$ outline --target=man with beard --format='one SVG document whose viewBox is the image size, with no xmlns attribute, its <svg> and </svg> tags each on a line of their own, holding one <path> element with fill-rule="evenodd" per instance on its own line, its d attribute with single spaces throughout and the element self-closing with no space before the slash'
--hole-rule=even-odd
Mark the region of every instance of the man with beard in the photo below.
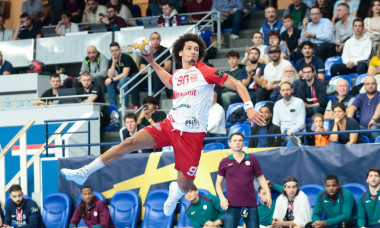
<svg viewBox="0 0 380 228">
<path fill-rule="evenodd" d="M 31 199 L 26 199 L 23 197 L 23 193 L 20 185 L 15 184 L 9 188 L 11 201 L 5 206 L 5 216 L 3 228 L 7 228 L 16 227 L 14 228 L 22 227 L 45 228 L 45 226 L 42 220 L 41 214 L 37 204 Z"/>
<path fill-rule="evenodd" d="M 120 29 L 125 27 L 127 26 L 123 18 L 117 15 L 117 11 L 115 6 L 111 5 L 107 6 L 107 15 L 101 15 L 100 18 L 100 22 L 104 23 L 106 26 L 108 31 L 120 31 Z"/>
<path fill-rule="evenodd" d="M 58 89 L 60 88 L 61 82 L 60 76 L 58 74 L 54 74 L 50 76 L 50 80 L 49 82 L 51 86 L 51 88 L 45 91 L 41 96 L 41 98 L 46 97 L 54 97 L 58 96 Z M 53 103 L 53 99 L 47 99 L 45 100 L 38 100 L 33 104 L 34 106 L 47 105 L 45 104 L 52 105 Z M 58 102 L 58 100 L 55 101 Z"/>
<path fill-rule="evenodd" d="M 358 203 L 358 227 L 376 228 L 380 227 L 380 202 L 379 204 L 380 198 L 380 170 L 376 168 L 372 168 L 367 171 L 367 182 L 369 186 L 369 191 L 363 194 Z"/>
<path fill-rule="evenodd" d="M 19 25 L 16 30 L 13 36 L 13 40 L 28 39 L 35 38 L 37 39 L 42 37 L 42 33 L 40 27 L 32 23 L 30 18 L 27 13 L 23 13 L 20 17 L 20 21 Z"/>
<path fill-rule="evenodd" d="M 306 64 L 311 64 L 315 69 L 317 73 L 318 78 L 322 80 L 324 80 L 325 72 L 324 61 L 323 63 L 322 59 L 317 56 L 313 56 L 314 48 L 314 44 L 309 41 L 303 41 L 300 46 L 302 54 L 303 54 L 303 58 L 298 59 L 295 64 L 295 67 L 299 75 L 300 80 L 303 76 L 302 71 L 302 67 Z"/>
<path fill-rule="evenodd" d="M 77 94 L 80 95 L 90 94 L 92 96 L 86 97 L 81 97 L 82 103 L 96 102 L 101 103 L 105 103 L 104 95 L 103 94 L 101 90 L 97 86 L 92 84 L 93 79 L 90 73 L 88 72 L 83 72 L 81 78 L 81 80 L 83 87 L 79 88 L 78 87 Z"/>
<path fill-rule="evenodd" d="M 375 124 L 369 125 L 370 122 L 376 123 L 380 123 L 380 118 L 374 119 L 373 117 L 377 106 L 380 102 L 380 94 L 377 90 L 377 83 L 375 77 L 371 76 L 367 76 L 364 81 L 364 87 L 367 93 L 363 94 L 359 94 L 355 99 L 351 106 L 347 110 L 347 117 L 353 118 L 358 109 L 360 113 L 359 123 L 360 121 L 360 129 L 380 129 L 380 126 Z M 370 133 L 362 133 L 375 140 L 378 135 L 380 135 L 380 132 L 374 132 Z"/>
<path fill-rule="evenodd" d="M 98 0 L 88 0 L 86 4 L 86 6 L 84 10 L 82 19 L 82 23 L 99 23 L 100 17 L 102 15 L 103 15 L 107 14 L 107 10 L 105 6 L 101 5 L 99 5 Z"/>
</svg>

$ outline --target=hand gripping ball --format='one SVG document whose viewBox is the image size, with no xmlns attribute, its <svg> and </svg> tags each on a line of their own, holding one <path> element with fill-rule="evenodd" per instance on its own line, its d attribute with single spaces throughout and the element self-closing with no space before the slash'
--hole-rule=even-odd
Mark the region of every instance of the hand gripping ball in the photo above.
<svg viewBox="0 0 380 228">
<path fill-rule="evenodd" d="M 144 37 L 140 37 L 136 39 L 133 44 L 133 50 L 137 55 L 141 56 L 142 54 L 147 55 L 151 54 L 150 53 L 150 43 L 148 39 Z"/>
</svg>

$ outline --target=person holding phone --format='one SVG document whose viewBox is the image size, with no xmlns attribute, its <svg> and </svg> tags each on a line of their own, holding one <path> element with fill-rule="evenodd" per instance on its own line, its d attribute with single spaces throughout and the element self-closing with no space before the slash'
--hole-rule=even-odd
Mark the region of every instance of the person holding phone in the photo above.
<svg viewBox="0 0 380 228">
<path fill-rule="evenodd" d="M 151 96 L 148 96 L 144 98 L 143 103 L 143 107 L 140 113 L 140 115 L 137 121 L 137 124 L 141 124 L 147 126 L 155 124 L 157 122 L 163 121 L 166 117 L 166 113 L 162 111 L 156 111 L 158 104 L 155 98 Z"/>
<path fill-rule="evenodd" d="M 82 19 L 82 23 L 99 23 L 101 17 L 107 14 L 107 10 L 105 6 L 101 5 L 99 5 L 98 0 L 88 0 L 86 4 L 86 6 L 84 10 Z"/>
</svg>

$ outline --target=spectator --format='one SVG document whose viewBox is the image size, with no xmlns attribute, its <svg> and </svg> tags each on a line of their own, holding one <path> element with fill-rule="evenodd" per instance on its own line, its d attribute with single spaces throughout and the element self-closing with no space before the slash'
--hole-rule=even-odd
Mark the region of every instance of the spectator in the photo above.
<svg viewBox="0 0 380 228">
<path fill-rule="evenodd" d="M 173 6 L 171 2 L 170 1 L 166 1 L 161 4 L 161 6 L 163 14 L 158 18 L 158 26 L 161 27 L 170 27 L 174 26 L 181 25 L 181 21 L 177 11 L 176 9 L 173 9 Z"/>
<path fill-rule="evenodd" d="M 157 106 L 158 106 L 157 102 L 155 98 L 151 96 L 148 96 L 144 98 L 143 103 L 144 106 L 140 113 L 140 115 L 137 121 L 137 124 L 142 124 L 145 126 L 153 125 L 157 122 L 159 122 L 163 121 L 166 117 L 166 113 L 162 111 L 156 111 Z M 179 108 L 183 108 L 181 107 L 174 107 L 171 109 Z"/>
<path fill-rule="evenodd" d="M 71 13 L 72 17 L 72 22 L 79 23 L 83 22 L 82 21 L 82 15 L 84 12 L 85 7 L 85 3 L 84 0 L 64 0 L 64 9 Z M 92 2 L 88 4 L 93 4 Z"/>
<path fill-rule="evenodd" d="M 111 60 L 109 63 L 107 75 L 108 77 L 105 81 L 105 85 L 106 85 L 109 98 L 110 104 L 117 106 L 116 97 L 116 89 L 118 85 L 121 87 L 133 77 L 138 71 L 138 69 L 133 59 L 127 54 L 121 52 L 120 46 L 117 42 L 113 42 L 110 44 Z M 132 97 L 132 104 L 131 109 L 138 109 L 140 101 L 139 100 L 139 91 L 137 87 L 131 91 Z M 125 107 L 128 107 L 128 93 L 124 98 Z M 128 86 L 120 93 L 124 93 L 128 91 L 129 86 Z"/>
<path fill-rule="evenodd" d="M 285 67 L 281 81 L 281 82 L 285 81 L 289 82 L 292 86 L 293 90 L 292 96 L 298 97 L 298 89 L 301 82 L 301 81 L 297 79 L 297 75 L 295 70 L 293 66 L 292 65 L 288 65 L 290 66 Z M 270 100 L 274 102 L 278 102 L 277 101 L 282 99 L 283 98 L 280 92 L 280 86 L 277 86 L 273 91 L 270 96 Z"/>
<path fill-rule="evenodd" d="M 336 103 L 333 107 L 332 109 L 334 114 L 334 122 L 331 131 L 336 131 L 355 130 L 359 130 L 359 126 L 356 120 L 352 118 L 346 116 L 346 107 L 344 104 L 340 103 Z M 330 143 L 349 144 L 355 144 L 360 141 L 360 138 L 358 138 L 359 133 L 347 133 L 345 134 L 330 134 Z"/>
<path fill-rule="evenodd" d="M 333 16 L 333 7 L 329 4 L 331 4 L 329 0 L 316 0 L 314 7 L 319 7 L 321 9 L 322 17 L 327 19 L 331 20 Z"/>
<path fill-rule="evenodd" d="M 124 117 L 125 127 L 126 128 L 122 130 L 122 139 L 120 140 L 124 141 L 126 138 L 131 137 L 141 129 L 145 127 L 145 126 L 141 124 L 137 124 L 137 116 L 136 114 L 132 112 L 128 112 Z"/>
<path fill-rule="evenodd" d="M 322 17 L 321 9 L 317 7 L 310 8 L 310 14 L 311 22 L 309 23 L 307 19 L 303 19 L 303 27 L 301 35 L 301 42 L 306 41 L 311 41 L 315 45 L 316 55 L 320 57 L 324 61 L 329 57 L 333 56 L 335 54 L 334 33 L 335 31 L 333 25 L 330 20 Z"/>
<path fill-rule="evenodd" d="M 289 227 L 303 227 L 312 220 L 312 212 L 308 197 L 304 192 L 300 190 L 298 184 L 298 180 L 294 177 L 288 177 L 284 179 L 283 184 L 284 188 L 281 195 L 277 198 L 276 203 L 275 209 L 273 215 L 272 228 Z"/>
<path fill-rule="evenodd" d="M 27 0 L 22 3 L 22 8 L 21 12 L 24 13 L 26 13 L 32 21 L 34 21 L 42 17 L 43 13 L 43 7 L 42 3 L 38 0 Z"/>
<path fill-rule="evenodd" d="M 13 30 L 8 29 L 4 27 L 5 21 L 5 19 L 3 15 L 0 15 L 0 33 L 4 34 L 3 35 L 1 41 L 2 42 L 6 41 L 10 41 L 13 40 L 13 34 L 14 36 Z"/>
<path fill-rule="evenodd" d="M 1 51 L 0 52 L 0 75 L 7 75 L 14 74 L 14 72 L 13 65 L 8 61 L 3 58 L 3 55 Z"/>
<path fill-rule="evenodd" d="M 190 0 L 187 6 L 187 12 L 190 13 L 202 12 L 206 11 L 210 11 L 212 6 L 212 0 Z M 200 14 L 196 15 L 191 15 L 188 20 L 189 21 L 195 21 L 200 20 L 206 15 L 204 14 Z"/>
<path fill-rule="evenodd" d="M 375 120 L 379 119 L 380 117 L 380 102 L 377 106 L 372 118 L 371 119 L 368 125 L 368 129 L 369 128 L 373 125 L 380 125 L 378 124 L 377 124 Z"/>
<path fill-rule="evenodd" d="M 380 58 L 379 60 L 380 54 L 380 48 L 378 48 L 376 52 L 376 55 L 372 57 L 370 63 L 369 62 L 369 67 L 367 73 L 367 75 L 374 76 L 377 78 L 380 73 L 380 68 L 379 70 L 380 64 Z"/>
<path fill-rule="evenodd" d="M 312 218 L 312 222 L 307 224 L 305 227 L 307 228 L 318 227 L 326 227 L 334 226 L 352 228 L 356 227 L 357 213 L 356 205 L 354 196 L 349 189 L 341 187 L 339 184 L 338 179 L 335 175 L 328 175 L 325 179 L 325 190 L 320 191 L 318 194 L 313 212 Z M 324 221 L 322 218 L 323 212 L 327 218 Z"/>
<path fill-rule="evenodd" d="M 358 8 L 359 6 L 360 0 L 337 0 L 334 5 L 334 9 L 333 12 L 334 12 L 332 20 L 331 20 L 334 25 L 337 18 L 337 9 L 339 4 L 341 3 L 345 3 L 349 5 L 350 12 L 349 13 L 355 17 L 356 17 Z"/>
<path fill-rule="evenodd" d="M 42 35 L 40 27 L 31 22 L 30 18 L 29 17 L 26 13 L 22 13 L 20 17 L 20 22 L 13 36 L 13 40 L 28 39 L 35 38 L 37 39 L 42 37 Z"/>
<path fill-rule="evenodd" d="M 102 15 L 98 18 L 100 18 L 100 22 L 105 24 L 107 28 L 108 31 L 120 31 L 120 29 L 126 27 L 126 24 L 123 18 L 117 15 L 117 11 L 115 6 L 111 5 L 110 5 L 108 6 L 107 7 L 107 15 Z"/>
<path fill-rule="evenodd" d="M 306 111 L 306 117 L 312 117 L 314 114 L 319 113 L 323 114 L 327 104 L 327 100 L 326 87 L 324 82 L 320 79 L 316 78 L 315 72 L 313 66 L 307 63 L 302 69 L 304 80 L 301 81 L 298 92 L 298 97 L 303 100 L 305 105 Z"/>
<path fill-rule="evenodd" d="M 242 216 L 247 227 L 258 227 L 258 211 L 253 179 L 255 175 L 259 183 L 266 193 L 266 197 L 262 198 L 262 200 L 267 202 L 268 207 L 271 207 L 271 195 L 269 187 L 260 167 L 260 165 L 255 157 L 247 154 L 242 151 L 244 144 L 244 136 L 240 133 L 233 133 L 230 137 L 230 141 L 229 145 L 234 153 L 220 161 L 216 183 L 216 190 L 219 197 L 222 209 L 225 210 L 225 227 L 237 227 Z M 226 197 L 223 192 L 222 185 L 225 178 L 226 180 Z M 241 209 L 246 208 L 246 211 Z M 245 164 L 244 166 L 239 164 Z"/>
<path fill-rule="evenodd" d="M 303 25 L 302 22 L 304 18 L 308 18 L 309 12 L 309 8 L 306 4 L 301 1 L 303 0 L 292 0 L 292 2 L 285 11 L 283 16 L 285 17 L 285 16 L 289 15 L 293 19 L 292 22 L 292 27 L 299 28 L 297 29 L 302 30 Z M 283 24 L 284 22 L 284 17 L 283 19 Z"/>
<path fill-rule="evenodd" d="M 79 27 L 76 23 L 72 22 L 71 21 L 72 16 L 71 15 L 69 12 L 66 11 L 61 13 L 61 19 L 55 29 L 57 35 L 59 36 L 63 36 L 67 33 L 71 33 L 80 32 Z"/>
<path fill-rule="evenodd" d="M 58 89 L 60 88 L 61 82 L 60 76 L 57 74 L 52 74 L 50 77 L 50 81 L 49 81 L 51 88 L 45 91 L 41 96 L 41 98 L 48 97 L 57 97 L 58 95 Z M 59 100 L 49 99 L 39 99 L 41 100 L 37 100 L 33 105 L 35 106 L 46 105 L 52 105 L 54 101 L 57 102 L 59 102 Z"/>
<path fill-rule="evenodd" d="M 159 16 L 163 12 L 161 9 L 165 2 L 167 2 L 167 0 L 151 0 L 153 1 L 149 1 L 149 7 L 147 11 L 148 13 L 150 12 L 152 16 Z M 181 9 L 182 9 L 183 5 L 183 1 L 181 0 L 169 0 L 173 7 L 177 11 Z"/>
<path fill-rule="evenodd" d="M 317 113 L 312 116 L 312 124 L 314 125 L 315 129 L 311 131 L 316 132 L 325 132 L 329 131 L 327 129 L 323 128 L 324 122 L 323 115 L 319 113 Z M 321 134 L 322 135 L 316 135 L 312 136 L 310 142 L 309 140 L 309 145 L 320 146 L 327 146 L 329 143 L 329 135 L 325 135 Z"/>
<path fill-rule="evenodd" d="M 83 186 L 81 189 L 81 196 L 82 200 L 75 210 L 70 222 L 69 228 L 76 227 L 82 218 L 87 227 L 106 227 L 113 228 L 115 227 L 109 213 L 109 210 L 106 203 L 99 199 L 94 196 L 92 187 L 88 186 Z"/>
<path fill-rule="evenodd" d="M 258 209 L 260 228 L 262 228 L 266 227 L 270 228 L 271 224 L 272 224 L 273 216 L 274 208 L 275 210 L 276 199 L 272 199 L 272 205 L 270 208 L 267 206 L 267 202 L 262 199 L 265 199 L 266 193 L 262 188 L 260 185 L 258 188 L 258 196 L 260 197 L 261 201 L 260 206 L 259 204 Z M 283 186 L 277 184 L 271 181 L 267 181 L 270 188 L 275 191 L 279 193 L 283 192 Z"/>
<path fill-rule="evenodd" d="M 265 126 L 254 125 L 251 130 L 251 135 L 255 135 L 276 134 L 281 134 L 281 129 L 277 126 L 272 123 L 273 108 L 273 104 L 271 102 L 267 102 L 265 105 L 260 108 L 260 112 L 261 114 L 264 118 L 266 122 Z M 251 138 L 249 142 L 249 148 L 276 147 L 281 146 L 281 137 L 272 137 L 264 138 L 266 137 L 262 137 L 258 138 Z"/>
<path fill-rule="evenodd" d="M 380 170 L 376 168 L 372 168 L 367 171 L 367 181 L 369 190 L 363 194 L 358 203 L 358 226 L 361 227 L 374 228 L 379 227 L 380 213 L 379 214 L 380 208 L 380 204 L 376 202 L 380 196 Z"/>
<path fill-rule="evenodd" d="M 217 103 L 217 94 L 214 90 L 212 105 L 209 111 L 208 122 L 207 132 L 206 137 L 224 137 L 226 134 L 225 113 L 225 112 L 222 106 Z"/>
<path fill-rule="evenodd" d="M 380 123 L 380 118 L 372 119 L 378 104 L 380 103 L 380 94 L 377 90 L 377 84 L 376 79 L 372 76 L 367 76 L 364 81 L 364 86 L 367 94 L 360 94 L 356 97 L 354 101 L 347 111 L 347 116 L 353 118 L 357 110 L 359 110 L 360 116 L 359 120 L 360 124 L 360 129 L 380 129 L 380 126 L 376 125 L 369 125 L 370 122 Z M 362 133 L 365 135 L 375 140 L 380 133 L 378 132 L 374 132 L 370 133 Z"/>
<path fill-rule="evenodd" d="M 39 209 L 37 204 L 31 199 L 27 199 L 23 197 L 23 194 L 21 186 L 17 184 L 13 184 L 9 189 L 11 201 L 5 206 L 5 216 L 3 226 L 7 228 L 14 227 L 27 227 L 46 228 L 42 220 L 41 213 Z"/>
<path fill-rule="evenodd" d="M 153 58 L 156 58 L 164 52 L 167 52 L 155 62 L 161 64 L 160 66 L 164 68 L 167 72 L 171 72 L 172 68 L 172 62 L 171 58 L 167 58 L 170 56 L 170 51 L 166 51 L 168 49 L 167 48 L 161 45 L 161 37 L 159 33 L 157 32 L 153 32 L 150 36 L 150 41 L 152 50 L 154 54 L 153 53 Z M 152 71 L 152 88 L 156 94 L 160 90 L 164 87 L 164 85 L 155 71 Z M 141 58 L 140 69 L 140 71 L 142 71 L 148 63 L 144 58 Z M 161 94 L 160 93 L 156 95 L 156 99 L 159 103 Z M 148 69 L 141 73 L 144 75 L 148 73 Z"/>
<path fill-rule="evenodd" d="M 251 64 L 248 58 L 249 53 L 250 51 L 253 47 L 257 48 L 260 52 L 260 57 L 258 61 L 261 63 L 264 63 L 265 61 L 264 54 L 266 46 L 267 47 L 264 43 L 263 45 L 263 34 L 259 32 L 254 32 L 253 34 L 252 41 L 254 45 L 252 47 L 246 46 L 246 50 L 245 55 L 242 61 L 243 65 L 247 65 Z"/>
<path fill-rule="evenodd" d="M 280 55 L 281 51 L 279 46 L 270 46 L 269 50 L 268 52 L 273 61 L 266 66 L 264 70 L 264 72 L 263 81 L 261 85 L 263 87 L 259 89 L 258 90 L 256 94 L 256 102 L 259 102 L 265 100 L 269 100 L 271 94 L 274 88 L 278 86 L 283 74 L 285 67 L 292 65 L 289 61 L 284 59 L 280 58 Z"/>
<path fill-rule="evenodd" d="M 287 15 L 283 17 L 283 24 L 286 29 L 287 30 L 281 33 L 281 38 L 283 41 L 284 46 L 287 47 L 290 59 L 294 62 L 298 59 L 297 54 L 298 47 L 300 44 L 300 37 L 301 33 L 299 29 L 298 28 L 293 26 L 293 20 L 291 16 Z M 299 1 L 301 0 L 297 0 L 295 1 Z"/>
<path fill-rule="evenodd" d="M 107 14 L 107 10 L 105 6 L 101 5 L 99 5 L 98 0 L 88 0 L 85 7 L 82 18 L 82 23 L 99 23 L 100 19 L 100 17 Z"/>
<path fill-rule="evenodd" d="M 51 0 L 50 2 L 49 0 L 47 6 L 45 3 L 45 5 L 48 9 L 48 11 L 51 17 L 51 21 L 52 25 L 57 25 L 60 20 L 61 12 L 65 11 L 64 10 L 64 0 Z"/>
<path fill-rule="evenodd" d="M 279 126 L 281 129 L 281 133 L 289 135 L 285 137 L 283 145 L 286 145 L 288 141 L 292 138 L 292 134 L 298 132 L 303 132 L 305 129 L 305 123 L 306 113 L 304 103 L 300 98 L 294 97 L 291 95 L 293 91 L 291 83 L 285 81 L 280 84 L 280 92 L 283 98 L 275 103 L 274 107 L 273 116 L 273 124 Z"/>
<path fill-rule="evenodd" d="M 264 36 L 264 44 L 268 46 L 269 46 L 269 40 L 268 33 L 273 30 L 278 32 L 280 34 L 287 29 L 284 28 L 281 20 L 277 20 L 277 13 L 276 9 L 272 6 L 269 6 L 265 8 L 265 17 L 267 20 L 267 22 L 266 22 L 261 26 L 260 31 Z"/>
<path fill-rule="evenodd" d="M 344 47 L 345 42 L 354 34 L 353 28 L 350 26 L 352 25 L 355 18 L 355 17 L 349 14 L 349 5 L 345 3 L 340 3 L 337 8 L 337 18 L 340 19 L 335 25 L 335 35 L 336 53 L 340 55 L 341 55 Z"/>
<path fill-rule="evenodd" d="M 90 73 L 85 71 L 86 72 L 82 72 L 81 77 L 81 82 L 83 87 L 79 88 L 78 87 L 77 94 L 80 95 L 85 95 L 89 94 L 92 96 L 87 97 L 83 97 L 79 98 L 83 103 L 94 102 L 101 103 L 105 103 L 104 95 L 102 92 L 102 90 L 92 83 L 93 79 Z"/>
<path fill-rule="evenodd" d="M 368 17 L 369 12 L 371 8 L 370 7 L 370 6 L 373 1 L 360 1 L 356 16 L 360 18 L 364 18 Z"/>
<path fill-rule="evenodd" d="M 308 7 L 309 8 L 311 8 L 316 4 L 317 0 L 302 0 L 302 2 L 306 4 Z"/>
<path fill-rule="evenodd" d="M 219 197 L 212 195 L 201 196 L 199 195 L 197 187 L 193 184 L 191 187 L 190 191 L 185 194 L 185 199 L 189 201 L 190 204 L 186 211 L 186 214 L 194 228 L 209 227 L 218 227 L 223 225 L 224 215 L 224 211 L 221 207 Z"/>
<path fill-rule="evenodd" d="M 108 65 L 108 61 L 105 55 L 100 53 L 95 46 L 90 45 L 87 49 L 87 55 L 82 62 L 81 68 L 79 74 L 80 75 L 85 71 L 89 72 L 92 76 L 97 87 L 101 89 L 103 94 L 105 94 L 105 82 L 107 75 Z M 81 76 L 79 76 L 74 82 L 74 86 L 77 87 L 83 86 L 81 84 Z"/>
<path fill-rule="evenodd" d="M 239 33 L 241 25 L 242 27 L 243 21 L 243 5 L 242 0 L 232 0 L 228 1 L 222 0 L 213 0 L 213 4 L 212 5 L 211 10 L 217 10 L 222 12 L 221 16 L 223 21 L 222 28 L 232 28 L 230 39 L 234 40 L 239 38 Z"/>
<path fill-rule="evenodd" d="M 299 78 L 300 80 L 303 77 L 302 68 L 304 65 L 309 64 L 313 66 L 317 72 L 317 77 L 322 80 L 324 80 L 325 72 L 324 64 L 322 60 L 318 56 L 314 56 L 313 54 L 314 50 L 314 44 L 309 41 L 303 41 L 300 46 L 302 54 L 303 54 L 303 58 L 301 58 L 295 63 L 295 67 L 298 72 Z"/>
<path fill-rule="evenodd" d="M 355 98 L 353 95 L 349 94 L 348 95 L 349 85 L 346 79 L 338 79 L 336 83 L 336 88 L 335 86 L 336 91 L 338 94 L 337 96 L 328 101 L 325 111 L 324 115 L 324 119 L 329 120 L 334 120 L 334 118 L 335 118 L 333 113 L 332 108 L 336 103 L 343 103 L 346 107 L 350 107 L 353 102 Z"/>
<path fill-rule="evenodd" d="M 375 54 L 378 47 L 378 45 L 380 41 L 380 0 L 373 0 L 371 4 L 370 10 L 367 17 L 364 20 L 364 30 L 370 38 L 372 42 L 372 53 Z"/>
<path fill-rule="evenodd" d="M 136 24 L 134 20 L 131 20 L 127 21 L 127 19 L 132 18 L 133 18 L 132 14 L 128 7 L 124 4 L 123 5 L 121 0 L 110 0 L 108 6 L 106 7 L 112 6 L 110 5 L 114 6 L 118 16 L 124 19 L 127 26 L 135 26 Z"/>
<path fill-rule="evenodd" d="M 280 43 L 281 41 L 281 37 L 279 32 L 273 30 L 268 33 L 268 37 L 270 46 L 267 46 L 265 49 L 264 54 L 265 64 L 268 64 L 273 61 L 269 53 L 269 48 L 272 46 L 279 46 L 281 52 L 280 57 L 284 59 L 287 59 L 289 55 L 289 51 L 288 48 Z"/>
<path fill-rule="evenodd" d="M 230 68 L 226 73 L 230 75 L 235 79 L 239 79 L 242 72 L 242 70 L 238 65 L 240 59 L 239 54 L 238 52 L 234 51 L 229 51 L 226 56 L 227 57 L 227 61 L 230 66 Z M 234 90 L 230 89 L 226 87 L 223 87 L 221 91 L 221 96 L 224 110 L 227 110 L 229 106 L 232 102 L 232 98 L 238 96 L 237 92 Z"/>
</svg>

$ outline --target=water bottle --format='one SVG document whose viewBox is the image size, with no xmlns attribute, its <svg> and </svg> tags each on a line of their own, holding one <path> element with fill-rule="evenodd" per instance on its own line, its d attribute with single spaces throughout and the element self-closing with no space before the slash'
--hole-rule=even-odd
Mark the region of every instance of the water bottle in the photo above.
<svg viewBox="0 0 380 228">
<path fill-rule="evenodd" d="M 177 21 L 175 15 L 172 20 L 172 26 L 175 27 L 177 26 Z"/>
<path fill-rule="evenodd" d="M 169 27 L 170 26 L 169 19 L 170 18 L 165 18 L 165 27 Z"/>
<path fill-rule="evenodd" d="M 31 102 L 32 101 L 28 100 L 26 105 L 27 107 L 31 107 Z"/>
<path fill-rule="evenodd" d="M 10 98 L 8 97 L 6 97 L 6 101 L 5 106 L 6 108 L 10 108 L 11 106 Z"/>
</svg>

